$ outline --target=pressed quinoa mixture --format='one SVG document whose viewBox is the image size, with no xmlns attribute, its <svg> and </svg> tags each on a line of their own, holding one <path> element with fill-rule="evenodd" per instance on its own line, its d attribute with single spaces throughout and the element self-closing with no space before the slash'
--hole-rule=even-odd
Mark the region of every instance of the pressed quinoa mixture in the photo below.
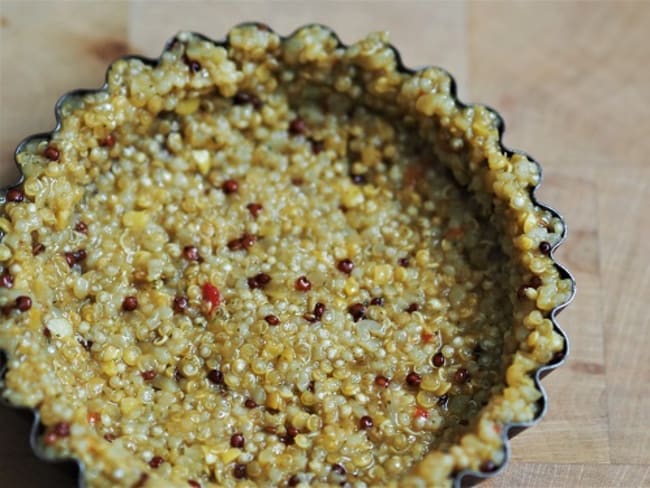
<svg viewBox="0 0 650 488">
<path fill-rule="evenodd" d="M 563 352 L 564 340 L 554 330 L 548 313 L 571 295 L 571 282 L 560 277 L 548 254 L 563 232 L 561 221 L 532 203 L 529 193 L 539 180 L 538 166 L 522 155 L 501 153 L 496 117 L 483 107 L 461 107 L 452 98 L 449 76 L 435 67 L 414 73 L 401 72 L 384 35 L 374 35 L 347 48 L 323 27 L 307 27 L 284 39 L 259 25 L 234 28 L 223 46 L 190 34 L 179 34 L 156 64 L 133 58 L 112 64 L 104 91 L 76 96 L 62 107 L 61 127 L 48 139 L 28 142 L 16 156 L 26 179 L 8 192 L 1 213 L 0 345 L 9 356 L 4 395 L 14 404 L 38 408 L 46 428 L 41 440 L 45 451 L 82 460 L 88 486 L 409 486 L 444 486 L 461 469 L 493 471 L 504 459 L 501 425 L 535 418 L 540 394 L 530 374 Z"/>
</svg>

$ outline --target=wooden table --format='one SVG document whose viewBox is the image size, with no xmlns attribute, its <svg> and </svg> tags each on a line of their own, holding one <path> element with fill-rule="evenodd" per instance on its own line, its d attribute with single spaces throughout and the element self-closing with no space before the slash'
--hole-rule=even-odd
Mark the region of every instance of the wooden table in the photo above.
<svg viewBox="0 0 650 488">
<path fill-rule="evenodd" d="M 392 2 L 143 2 L 55 1 L 43 2 L 0 0 L 0 176 L 5 184 L 13 177 L 12 150 L 23 136 L 53 127 L 52 107 L 57 97 L 70 88 L 100 86 L 107 63 L 125 53 L 159 54 L 165 40 L 180 29 L 190 29 L 221 38 L 230 26 L 244 20 L 262 20 L 284 34 L 304 23 L 316 20 L 331 26 L 348 42 L 371 30 L 388 29 L 408 65 L 439 64 L 455 74 L 462 99 L 489 103 L 502 113 L 509 127 L 505 140 L 508 145 L 528 151 L 541 161 L 547 174 L 540 196 L 563 212 L 570 226 L 569 240 L 558 254 L 577 278 L 579 290 L 575 303 L 561 315 L 561 322 L 571 338 L 572 354 L 568 364 L 543 382 L 550 396 L 550 412 L 539 426 L 520 435 L 513 441 L 513 460 L 506 473 L 486 486 L 567 487 L 625 487 L 650 486 L 650 363 L 647 352 L 650 347 L 650 275 L 650 155 L 650 3 L 604 2 L 470 3 Z M 73 486 L 71 480 L 55 468 L 38 463 L 27 448 L 27 423 L 8 410 L 0 410 L 0 484 L 4 486 L 41 487 Z"/>
</svg>

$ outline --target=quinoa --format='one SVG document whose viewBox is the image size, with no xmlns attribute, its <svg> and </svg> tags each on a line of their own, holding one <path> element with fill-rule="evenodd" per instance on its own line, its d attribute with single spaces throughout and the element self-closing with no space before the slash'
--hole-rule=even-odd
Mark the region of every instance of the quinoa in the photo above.
<svg viewBox="0 0 650 488">
<path fill-rule="evenodd" d="M 563 338 L 554 331 L 549 312 L 571 296 L 571 280 L 561 279 L 548 253 L 563 235 L 562 221 L 533 203 L 529 194 L 540 178 L 537 165 L 522 155 L 501 152 L 496 116 L 483 107 L 456 104 L 448 75 L 435 67 L 409 74 L 401 70 L 384 34 L 375 34 L 346 48 L 325 27 L 305 27 L 285 39 L 258 25 L 234 28 L 223 46 L 188 33 L 179 34 L 156 65 L 139 59 L 119 60 L 110 67 L 105 90 L 74 98 L 62 107 L 61 125 L 49 140 L 32 140 L 16 156 L 26 178 L 0 208 L 1 346 L 9 355 L 4 395 L 14 404 L 38 409 L 46 429 L 44 444 L 52 456 L 73 456 L 84 463 L 87 486 L 276 486 L 300 484 L 368 486 L 447 485 L 458 470 L 500 466 L 504 459 L 501 425 L 534 419 L 541 395 L 530 374 L 565 348 Z M 33 253 L 33 231 L 42 247 Z"/>
</svg>

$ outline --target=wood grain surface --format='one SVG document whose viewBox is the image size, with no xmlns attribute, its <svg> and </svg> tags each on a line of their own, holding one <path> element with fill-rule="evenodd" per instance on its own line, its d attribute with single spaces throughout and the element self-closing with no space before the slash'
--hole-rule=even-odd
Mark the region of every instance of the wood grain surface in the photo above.
<svg viewBox="0 0 650 488">
<path fill-rule="evenodd" d="M 498 487 L 650 487 L 650 363 L 647 352 L 650 348 L 650 243 L 650 2 L 470 2 L 380 1 L 339 2 L 309 1 L 282 2 L 24 1 L 0 0 L 0 183 L 7 184 L 16 176 L 11 153 L 25 135 L 53 128 L 52 108 L 58 96 L 71 88 L 100 86 L 108 62 L 128 52 L 157 56 L 165 40 L 181 29 L 196 30 L 217 38 L 222 37 L 230 26 L 245 20 L 263 20 L 283 34 L 314 20 L 332 26 L 345 41 L 352 41 L 370 31 L 389 30 L 407 65 L 438 64 L 456 75 L 462 100 L 484 102 L 500 111 L 507 123 L 506 144 L 533 154 L 546 170 L 540 197 L 562 211 L 569 225 L 569 239 L 557 255 L 578 278 L 577 300 L 559 318 L 571 339 L 572 353 L 567 365 L 543 380 L 550 397 L 549 413 L 538 426 L 521 434 L 512 443 L 513 458 L 505 473 L 484 486 Z M 74 478 L 57 468 L 42 464 L 33 457 L 27 446 L 28 422 L 17 412 L 0 409 L 0 486 L 43 487 L 73 486 Z"/>
</svg>

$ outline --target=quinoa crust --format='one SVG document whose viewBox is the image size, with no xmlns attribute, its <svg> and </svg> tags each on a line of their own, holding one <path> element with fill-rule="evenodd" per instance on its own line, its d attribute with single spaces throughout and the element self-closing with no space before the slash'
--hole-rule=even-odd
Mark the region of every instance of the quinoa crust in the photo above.
<svg viewBox="0 0 650 488">
<path fill-rule="evenodd" d="M 460 106 L 451 92 L 451 78 L 437 67 L 404 73 L 384 34 L 374 34 L 348 48 L 323 26 L 308 26 L 283 39 L 259 24 L 233 28 L 223 46 L 191 33 L 178 34 L 156 64 L 133 58 L 116 61 L 109 70 L 105 90 L 73 97 L 63 107 L 59 129 L 47 140 L 33 139 L 16 154 L 25 180 L 7 193 L 0 210 L 0 303 L 4 316 L 0 329 L 0 347 L 8 353 L 3 395 L 13 404 L 38 409 L 46 429 L 41 441 L 48 454 L 80 459 L 88 486 L 317 486 L 447 486 L 460 470 L 493 471 L 504 462 L 503 425 L 536 419 L 542 394 L 535 384 L 534 373 L 563 354 L 566 341 L 553 327 L 551 312 L 572 297 L 572 280 L 561 277 L 549 253 L 565 232 L 560 218 L 533 202 L 531 192 L 540 180 L 539 166 L 524 155 L 504 153 L 499 142 L 499 120 L 484 106 Z"/>
</svg>

